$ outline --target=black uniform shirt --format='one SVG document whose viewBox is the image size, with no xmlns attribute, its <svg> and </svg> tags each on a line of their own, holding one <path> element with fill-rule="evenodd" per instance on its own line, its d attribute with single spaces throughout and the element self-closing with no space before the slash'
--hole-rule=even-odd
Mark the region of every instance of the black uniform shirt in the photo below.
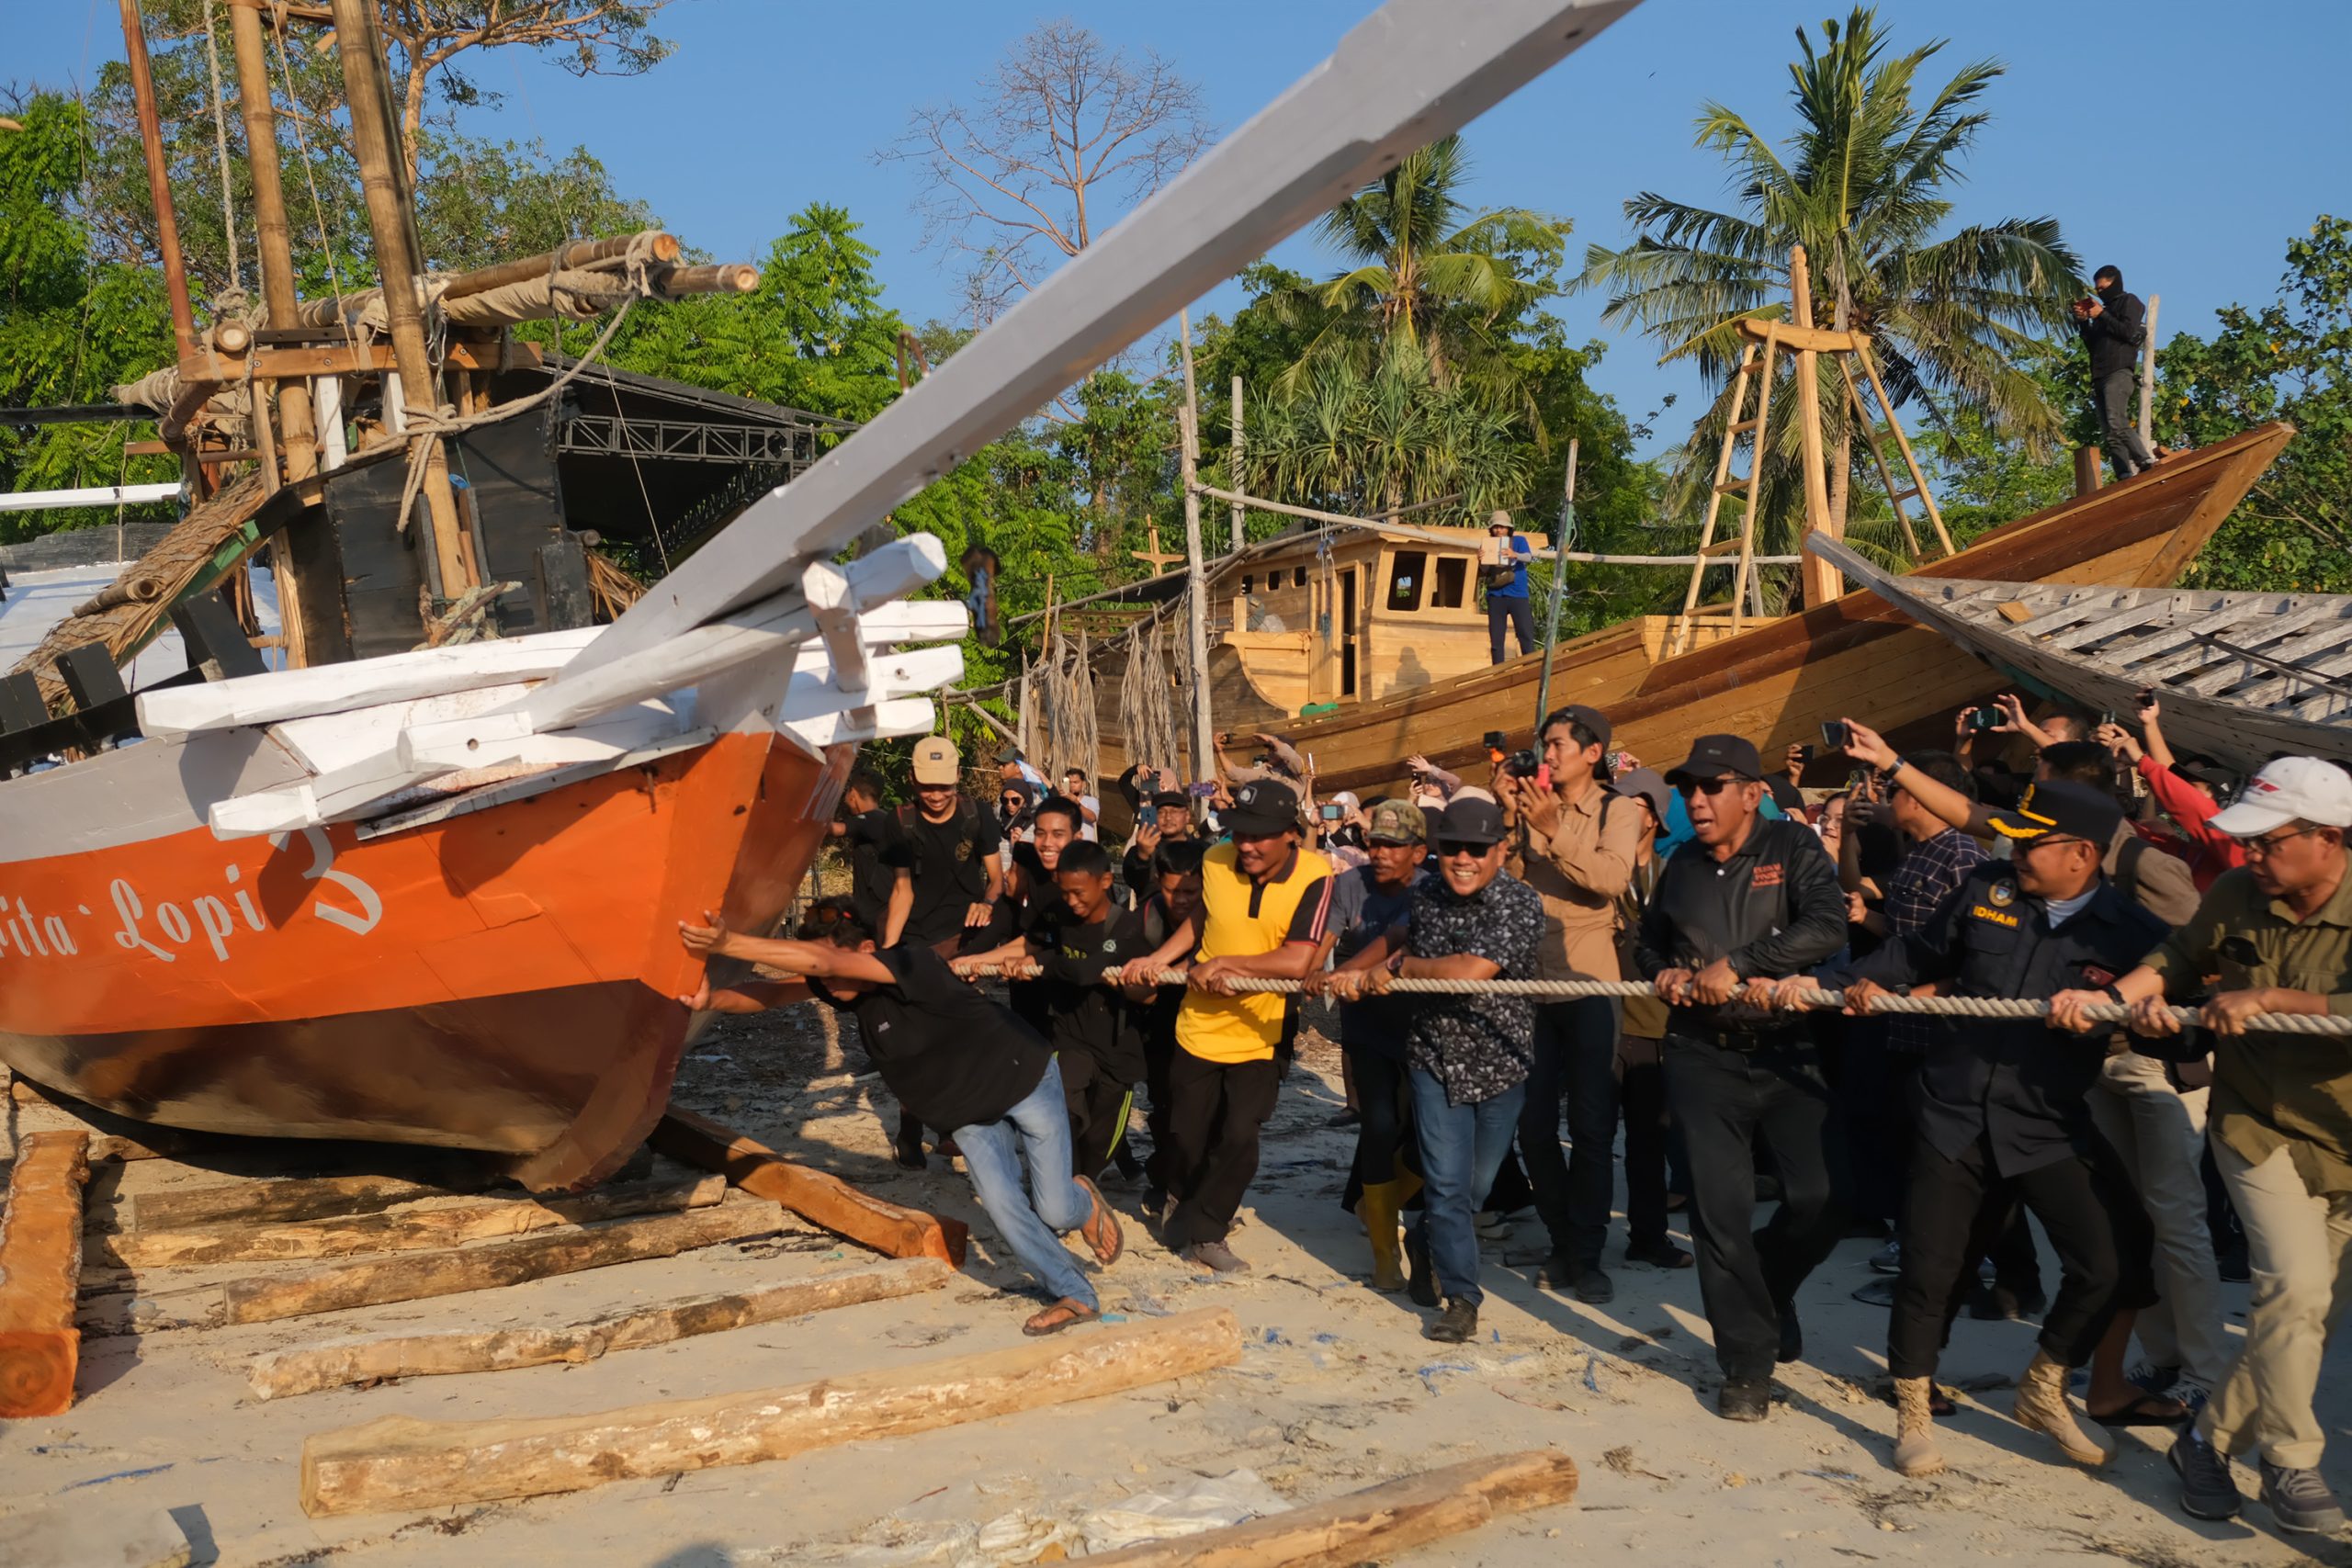
<svg viewBox="0 0 2352 1568">
<path fill-rule="evenodd" d="M 1937 982 L 1939 996 L 2046 999 L 2064 989 L 2099 989 L 2133 969 L 2168 933 L 2161 921 L 2101 877 L 2089 903 L 2052 931 L 2044 902 L 2019 890 L 2010 863 L 1991 860 L 1973 869 L 1919 931 L 1893 939 L 1849 969 L 1823 971 L 1825 985 L 1858 976 L 1888 986 Z M 2043 1021 L 1962 1019 L 1931 1036 L 1918 1081 L 1919 1131 L 1949 1158 L 1988 1133 L 1995 1168 L 2006 1178 L 2049 1165 L 2087 1146 L 2092 1128 L 2086 1100 L 2105 1060 L 2104 1039 L 2050 1029 Z"/>
<path fill-rule="evenodd" d="M 955 812 L 945 823 L 931 823 L 916 807 L 901 807 L 896 818 L 911 878 L 913 901 L 903 940 L 931 945 L 957 937 L 963 931 L 968 908 L 986 895 L 988 858 L 997 855 L 1001 839 L 994 819 L 960 795 Z"/>
<path fill-rule="evenodd" d="M 1846 902 L 1836 866 L 1811 829 L 1793 819 L 1758 818 L 1741 849 L 1720 863 L 1696 840 L 1686 841 L 1669 858 L 1638 928 L 1635 958 L 1645 979 L 1674 967 L 1698 971 L 1724 957 L 1741 979 L 1782 977 L 1804 971 L 1837 953 L 1846 942 Z M 1706 1037 L 1726 1028 L 1750 1032 L 1795 1028 L 1794 1015 L 1770 1014 L 1736 1002 L 1719 1007 L 1676 1006 L 1670 1010 L 1668 1032 Z"/>
<path fill-rule="evenodd" d="M 1101 983 L 1103 971 L 1151 952 L 1145 940 L 1142 916 L 1114 905 L 1096 923 L 1080 924 L 1072 917 L 1057 925 L 1049 940 L 1032 942 L 1032 953 L 1046 972 L 1035 984 L 1046 1001 L 1050 1041 L 1057 1052 L 1081 1054 L 1097 1064 L 1104 1079 L 1131 1086 L 1145 1077 L 1140 1011 L 1118 988 Z"/>
<path fill-rule="evenodd" d="M 892 811 L 880 807 L 848 818 L 844 834 L 852 873 L 851 903 L 861 919 L 879 932 L 894 886 L 897 870 L 911 866 L 911 855 L 897 829 Z"/>
<path fill-rule="evenodd" d="M 875 987 L 854 998 L 835 997 L 820 979 L 808 981 L 813 995 L 856 1018 L 865 1047 L 889 1090 L 906 1111 L 928 1126 L 946 1130 L 996 1122 L 1037 1088 L 1050 1061 L 1050 1047 L 1035 1031 L 959 976 L 928 946 L 906 942 L 873 954 L 893 973 L 895 984 Z"/>
</svg>

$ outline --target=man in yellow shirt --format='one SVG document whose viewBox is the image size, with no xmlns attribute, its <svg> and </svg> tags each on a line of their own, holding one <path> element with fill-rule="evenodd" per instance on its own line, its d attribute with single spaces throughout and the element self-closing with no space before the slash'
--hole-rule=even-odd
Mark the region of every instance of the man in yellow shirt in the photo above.
<svg viewBox="0 0 2352 1568">
<path fill-rule="evenodd" d="M 1276 1104 L 1279 1078 L 1274 1058 L 1286 1005 L 1283 995 L 1238 990 L 1232 982 L 1249 977 L 1303 980 L 1316 965 L 1329 917 L 1332 886 L 1330 862 L 1301 845 L 1298 796 L 1287 784 L 1269 778 L 1242 784 L 1222 818 L 1232 837 L 1204 855 L 1201 909 L 1172 932 L 1159 950 L 1125 966 L 1129 984 L 1189 960 L 1188 987 L 1176 1023 L 1177 1050 L 1170 1069 L 1168 1187 L 1173 1203 L 1162 1223 L 1164 1240 L 1189 1260 L 1223 1273 L 1249 1268 L 1227 1245 L 1227 1236 L 1259 1162 L 1259 1130 Z"/>
</svg>

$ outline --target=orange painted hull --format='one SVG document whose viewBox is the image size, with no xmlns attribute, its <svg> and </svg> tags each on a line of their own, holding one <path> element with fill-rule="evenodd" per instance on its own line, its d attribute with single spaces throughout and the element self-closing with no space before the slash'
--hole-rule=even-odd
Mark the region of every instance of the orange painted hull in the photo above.
<svg viewBox="0 0 2352 1568">
<path fill-rule="evenodd" d="M 201 828 L 0 866 L 0 1057 L 29 1077 L 118 1112 L 168 1126 L 237 1134 L 367 1139 L 490 1150 L 514 1156 L 516 1175 L 537 1187 L 584 1186 L 611 1173 L 645 1137 L 663 1109 L 692 1014 L 679 1000 L 699 971 L 677 941 L 677 920 L 712 908 L 743 929 L 775 921 L 818 848 L 853 752 L 839 747 L 822 763 L 768 733 L 737 732 L 703 747 L 371 840 L 346 826 L 224 844 Z"/>
</svg>

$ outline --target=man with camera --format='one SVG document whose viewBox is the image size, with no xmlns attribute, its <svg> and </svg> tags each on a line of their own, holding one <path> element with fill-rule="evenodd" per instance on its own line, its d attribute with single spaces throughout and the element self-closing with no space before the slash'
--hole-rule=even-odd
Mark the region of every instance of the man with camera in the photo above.
<svg viewBox="0 0 2352 1568">
<path fill-rule="evenodd" d="M 1684 1136 L 1692 1190 L 1690 1210 L 1702 1292 L 1724 1377 L 1717 1407 L 1725 1419 L 1759 1422 L 1770 1414 L 1771 1367 L 1803 1354 L 1793 1292 L 1840 1237 L 1825 1143 L 1830 1099 L 1816 1051 L 1797 1020 L 1768 1010 L 1766 982 L 1809 970 L 1845 944 L 1847 905 L 1835 865 L 1802 821 L 1760 818 L 1763 769 L 1754 745 L 1737 736 L 1699 736 L 1689 759 L 1666 776 L 1684 800 L 1694 835 L 1673 853 L 1641 921 L 1636 962 L 1671 1010 L 1662 1051 L 1668 1103 Z M 1751 1231 L 1756 1183 L 1755 1145 L 1759 1131 L 1768 1142 L 1783 1191 L 1778 1212 L 1762 1231 Z"/>
<path fill-rule="evenodd" d="M 1529 752 L 1506 759 L 1498 774 L 1498 789 L 1521 832 L 1516 870 L 1542 899 L 1544 929 L 1536 977 L 1547 980 L 1618 980 L 1617 919 L 1646 826 L 1640 805 L 1612 794 L 1602 772 L 1611 730 L 1606 717 L 1591 706 L 1570 705 L 1547 716 L 1538 735 L 1550 787 L 1539 781 Z M 1552 1247 L 1536 1282 L 1596 1304 L 1612 1300 L 1613 1285 L 1600 1265 L 1611 1213 L 1612 1153 L 1617 1111 L 1614 1063 L 1618 1035 L 1616 1004 L 1600 998 L 1544 1003 L 1535 1010 L 1532 1064 L 1519 1127 L 1521 1153 Z M 1572 1151 L 1564 1160 L 1559 1139 L 1564 1098 Z"/>
<path fill-rule="evenodd" d="M 1505 660 L 1505 626 L 1514 630 L 1520 654 L 1532 652 L 1535 644 L 1527 564 L 1533 554 L 1526 540 L 1518 536 L 1508 513 L 1498 509 L 1490 515 L 1489 538 L 1479 549 L 1479 581 L 1486 592 L 1490 641 L 1490 663 L 1500 664 Z"/>
<path fill-rule="evenodd" d="M 2140 298 L 2125 291 L 2120 269 L 2107 265 L 2093 274 L 2094 294 L 2073 303 L 2073 314 L 2089 355 L 2092 396 L 2105 450 L 2119 481 L 2152 468 L 2156 460 L 2141 435 L 2132 416 L 2132 399 L 2137 383 L 2139 359 L 2146 336 L 2146 310 Z"/>
</svg>

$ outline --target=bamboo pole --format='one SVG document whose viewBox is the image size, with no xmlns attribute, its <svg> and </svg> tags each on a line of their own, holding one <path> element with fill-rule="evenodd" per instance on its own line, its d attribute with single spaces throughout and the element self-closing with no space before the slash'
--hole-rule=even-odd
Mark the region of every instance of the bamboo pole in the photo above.
<svg viewBox="0 0 2352 1568">
<path fill-rule="evenodd" d="M 1544 661 L 1539 678 L 1535 739 L 1539 751 L 1543 745 L 1542 724 L 1549 710 L 1549 697 L 1555 650 L 1556 647 L 1565 595 L 1565 563 L 1555 554 L 1573 535 L 1579 449 L 1578 438 L 1571 438 L 1564 477 L 1564 491 L 1559 526 L 1554 540 L 1555 557 L 1553 567 L 1551 600 L 1544 645 Z"/>
<path fill-rule="evenodd" d="M 412 393 L 429 397 L 434 383 L 418 289 L 419 269 L 398 165 L 402 154 L 391 130 L 381 50 L 372 0 L 332 0 L 337 44 L 402 398 Z M 423 490 L 430 525 L 439 598 L 454 602 L 473 585 L 465 569 L 458 517 L 443 443 L 432 438 L 426 454 Z M 388 394 L 388 421 L 395 400 Z"/>
<path fill-rule="evenodd" d="M 231 6 L 232 39 L 243 121 L 254 187 L 257 251 L 268 325 L 278 330 L 297 326 L 298 299 L 275 126 L 275 115 L 262 22 L 258 10 L 238 4 Z M 278 430 L 288 481 L 298 481 L 316 472 L 316 440 L 310 383 L 296 378 L 277 385 Z M 285 560 L 283 545 L 274 547 L 274 559 Z"/>
<path fill-rule="evenodd" d="M 1237 375 L 1232 378 L 1231 438 L 1228 468 L 1233 490 L 1238 492 L 1247 491 L 1244 464 L 1246 449 L 1244 421 L 1244 392 L 1242 376 Z M 1231 502 L 1231 548 L 1237 551 L 1243 547 L 1245 541 L 1245 510 L 1242 502 L 1237 500 Z"/>
<path fill-rule="evenodd" d="M 1795 376 L 1800 412 L 1807 532 L 1820 532 L 1834 539 L 1842 537 L 1830 511 L 1824 458 L 1816 351 L 1801 345 L 1796 352 Z M 1808 554 L 1801 568 L 1806 607 L 1826 604 L 1844 595 L 1844 580 L 1835 566 L 1819 557 Z M 1808 265 L 1804 246 L 1792 246 L 1790 268 L 1795 325 L 1809 332 L 1815 326 Z"/>
<path fill-rule="evenodd" d="M 512 285 L 530 282 L 549 273 L 588 266 L 594 263 L 621 259 L 643 238 L 653 260 L 664 264 L 674 262 L 681 254 L 681 243 L 674 236 L 660 231 L 645 231 L 640 233 L 569 243 L 558 250 L 450 276 L 443 287 L 442 299 L 461 298 Z"/>
<path fill-rule="evenodd" d="M 171 190 L 140 0 L 119 0 L 120 17 L 150 191 L 178 362 L 185 366 L 195 357 L 198 346 Z"/>
<path fill-rule="evenodd" d="M 1181 428 L 1180 454 L 1186 535 L 1189 612 L 1190 671 L 1193 686 L 1193 777 L 1197 780 L 1214 777 L 1214 730 L 1208 667 L 1206 574 L 1204 560 L 1200 493 L 1197 484 L 1198 451 L 1198 412 L 1188 310 L 1180 310 L 1180 335 L 1185 394 Z"/>
<path fill-rule="evenodd" d="M 2156 333 L 2160 296 L 2153 293 L 2147 298 L 2138 402 L 2138 431 L 2143 445 L 2153 453 L 2153 407 L 2156 358 Z"/>
</svg>

